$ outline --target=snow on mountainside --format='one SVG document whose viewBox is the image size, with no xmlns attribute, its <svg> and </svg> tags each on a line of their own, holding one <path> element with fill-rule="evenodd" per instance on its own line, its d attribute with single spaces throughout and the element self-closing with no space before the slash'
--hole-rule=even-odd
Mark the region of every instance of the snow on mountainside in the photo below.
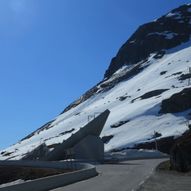
<svg viewBox="0 0 191 191">
<path fill-rule="evenodd" d="M 81 127 L 88 123 L 91 118 L 107 109 L 111 111 L 110 115 L 101 134 L 105 143 L 105 151 L 110 151 L 114 149 L 118 149 L 132 147 L 136 144 L 154 140 L 154 131 L 161 135 L 157 139 L 172 136 L 178 136 L 188 129 L 186 123 L 191 114 L 191 107 L 187 104 L 178 112 L 162 112 L 161 105 L 162 101 L 169 98 L 173 95 L 180 92 L 186 88 L 191 89 L 191 85 L 187 83 L 191 76 L 189 73 L 189 67 L 191 67 L 191 43 L 190 39 L 191 29 L 191 5 L 184 5 L 151 23 L 141 26 L 126 43 L 122 46 L 117 55 L 112 61 L 109 68 L 106 72 L 104 80 L 87 92 L 78 100 L 73 103 L 68 107 L 55 119 L 45 125 L 16 144 L 2 151 L 0 155 L 0 160 L 9 159 L 20 159 L 43 143 L 45 143 L 51 151 L 57 143 L 58 144 L 69 137 Z"/>
</svg>

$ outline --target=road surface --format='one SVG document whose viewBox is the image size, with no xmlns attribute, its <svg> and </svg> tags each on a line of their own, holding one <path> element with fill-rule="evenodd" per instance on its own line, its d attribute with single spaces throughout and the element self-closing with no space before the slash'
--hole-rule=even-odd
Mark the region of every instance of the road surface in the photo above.
<svg viewBox="0 0 191 191">
<path fill-rule="evenodd" d="M 163 159 L 149 159 L 145 160 L 139 160 L 129 161 L 123 162 L 119 164 L 108 164 L 100 165 L 96 166 L 97 170 L 100 174 L 98 176 L 84 181 L 79 182 L 66 186 L 52 190 L 50 191 L 119 191 L 133 191 L 137 189 L 152 173 L 156 166 L 163 161 L 165 160 Z"/>
<path fill-rule="evenodd" d="M 160 170 L 162 171 L 158 171 L 155 173 L 147 180 L 145 182 L 138 190 L 139 191 L 190 191 L 191 189 L 191 174 L 190 172 L 186 173 L 179 173 L 175 171 L 164 171 Z"/>
</svg>

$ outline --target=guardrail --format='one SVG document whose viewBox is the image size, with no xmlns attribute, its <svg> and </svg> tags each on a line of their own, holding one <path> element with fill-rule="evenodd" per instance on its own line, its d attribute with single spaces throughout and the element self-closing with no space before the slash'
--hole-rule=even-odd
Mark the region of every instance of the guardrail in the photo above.
<svg viewBox="0 0 191 191">
<path fill-rule="evenodd" d="M 86 163 L 66 162 L 67 161 L 61 162 L 57 162 L 37 161 L 0 161 L 0 166 L 20 166 L 24 167 L 43 168 L 66 169 L 72 169 L 76 171 L 72 172 L 52 176 L 41 178 L 34 180 L 27 181 L 23 183 L 18 184 L 0 188 L 0 191 L 44 191 L 53 189 L 59 187 L 74 183 L 83 180 L 96 176 L 98 174 L 96 170 L 95 166 Z"/>
</svg>

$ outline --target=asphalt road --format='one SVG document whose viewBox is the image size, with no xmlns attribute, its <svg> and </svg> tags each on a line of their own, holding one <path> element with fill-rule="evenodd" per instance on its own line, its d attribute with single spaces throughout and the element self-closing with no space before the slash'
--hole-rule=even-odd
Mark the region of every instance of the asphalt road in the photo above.
<svg viewBox="0 0 191 191">
<path fill-rule="evenodd" d="M 163 159 L 149 159 L 145 160 L 139 160 L 129 161 L 123 162 L 119 164 L 108 164 L 100 165 L 96 166 L 97 170 L 100 174 L 98 176 L 84 181 L 79 182 L 66 186 L 52 190 L 50 191 L 133 191 L 137 189 L 140 185 L 142 185 L 145 180 L 148 179 L 157 165 L 161 162 L 165 160 Z"/>
</svg>

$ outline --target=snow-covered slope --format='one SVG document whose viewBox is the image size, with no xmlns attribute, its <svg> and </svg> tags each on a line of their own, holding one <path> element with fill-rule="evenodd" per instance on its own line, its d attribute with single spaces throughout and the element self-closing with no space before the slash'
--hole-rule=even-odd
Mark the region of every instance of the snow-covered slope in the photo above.
<svg viewBox="0 0 191 191">
<path fill-rule="evenodd" d="M 133 147 L 135 144 L 153 140 L 155 131 L 161 134 L 159 138 L 171 136 L 176 136 L 182 134 L 187 128 L 186 124 L 188 116 L 191 112 L 191 108 L 178 113 L 161 113 L 161 104 L 162 100 L 169 98 L 173 95 L 182 91 L 183 89 L 191 87 L 188 83 L 188 77 L 184 77 L 189 73 L 189 67 L 191 67 L 191 40 L 186 40 L 188 41 L 172 48 L 165 49 L 165 53 L 160 57 L 156 56 L 159 52 L 153 52 L 149 54 L 146 59 L 137 62 L 132 65 L 123 65 L 108 77 L 107 77 L 93 88 L 97 90 L 90 96 L 83 100 L 83 96 L 78 101 L 79 103 L 75 104 L 57 117 L 57 118 L 36 131 L 18 143 L 1 152 L 0 159 L 20 159 L 40 145 L 44 143 L 52 150 L 55 144 L 58 144 L 69 137 L 81 127 L 85 125 L 92 118 L 107 109 L 111 111 L 110 115 L 102 132 L 101 136 L 105 142 L 105 151 L 109 151 L 122 148 Z M 168 37 L 171 41 L 172 35 L 165 33 L 164 38 Z M 134 72 L 138 66 L 139 70 Z M 168 13 L 168 17 L 173 16 Z"/>
</svg>

